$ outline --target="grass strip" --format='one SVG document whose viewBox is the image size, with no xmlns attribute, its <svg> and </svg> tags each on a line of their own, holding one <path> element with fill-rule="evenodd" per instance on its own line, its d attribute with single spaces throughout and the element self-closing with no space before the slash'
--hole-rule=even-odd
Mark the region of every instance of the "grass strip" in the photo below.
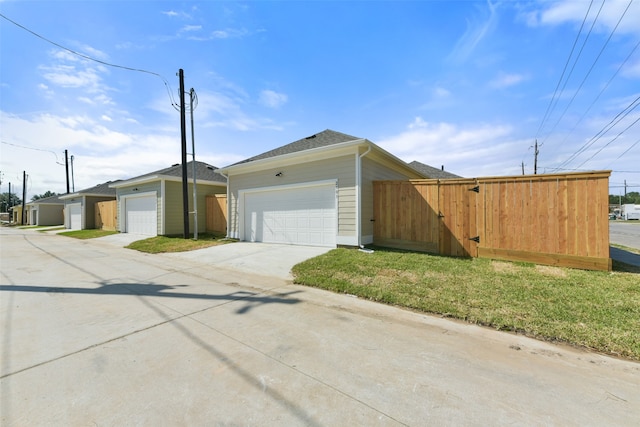
<svg viewBox="0 0 640 427">
<path fill-rule="evenodd" d="M 90 239 L 102 237 L 114 234 L 118 234 L 118 231 L 112 231 L 93 229 L 86 229 L 84 230 L 75 230 L 66 232 L 58 233 L 60 235 L 80 239 Z"/>
<path fill-rule="evenodd" d="M 468 259 L 445 257 L 419 253 L 377 248 L 373 254 L 367 254 L 357 250 L 337 249 L 297 265 L 292 269 L 296 283 L 354 295 L 375 301 L 455 318 L 501 330 L 513 331 L 535 338 L 551 341 L 559 341 L 617 356 L 640 360 L 640 275 L 632 272 L 598 272 L 474 258 Z"/>
<path fill-rule="evenodd" d="M 127 248 L 137 250 L 142 252 L 155 254 L 155 253 L 178 252 L 189 251 L 219 245 L 235 242 L 237 240 L 228 239 L 223 235 L 206 233 L 208 234 L 199 234 L 198 240 L 188 239 L 176 236 L 158 236 L 134 242 L 125 247 Z"/>
</svg>

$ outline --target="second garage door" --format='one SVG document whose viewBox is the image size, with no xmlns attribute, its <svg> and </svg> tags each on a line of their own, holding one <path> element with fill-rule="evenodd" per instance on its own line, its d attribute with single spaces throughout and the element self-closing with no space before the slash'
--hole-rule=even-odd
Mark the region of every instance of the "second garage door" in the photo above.
<svg viewBox="0 0 640 427">
<path fill-rule="evenodd" d="M 69 224 L 69 228 L 72 230 L 78 230 L 82 229 L 82 207 L 80 203 L 73 204 L 69 205 L 68 204 Z"/>
<path fill-rule="evenodd" d="M 125 216 L 126 220 L 125 227 L 125 232 L 135 234 L 153 236 L 157 236 L 157 198 L 154 196 L 146 196 L 142 197 L 129 197 L 125 199 Z"/>
<path fill-rule="evenodd" d="M 283 189 L 272 189 L 268 191 L 252 192 L 245 193 L 244 204 L 244 227 L 243 240 L 258 242 L 291 244 L 336 247 L 337 217 L 335 184 Z"/>
</svg>

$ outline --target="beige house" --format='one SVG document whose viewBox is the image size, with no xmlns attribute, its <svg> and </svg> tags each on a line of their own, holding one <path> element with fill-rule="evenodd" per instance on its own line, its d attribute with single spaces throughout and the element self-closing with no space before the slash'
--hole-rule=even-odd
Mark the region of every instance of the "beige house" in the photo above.
<svg viewBox="0 0 640 427">
<path fill-rule="evenodd" d="M 370 141 L 330 130 L 321 132 L 221 169 L 220 172 L 228 177 L 227 199 L 228 203 L 227 226 L 229 237 L 247 241 L 334 247 L 339 246 L 357 246 L 373 243 L 373 180 L 399 180 L 425 178 L 425 175 Z"/>
<path fill-rule="evenodd" d="M 182 164 L 176 164 L 170 167 L 125 180 L 119 181 L 111 184 L 111 189 L 115 192 L 117 201 L 117 228 L 120 232 L 151 236 L 162 235 L 178 235 L 184 232 L 184 218 L 182 188 Z M 218 168 L 196 160 L 195 165 L 198 220 L 198 232 L 206 232 L 206 195 L 224 194 L 226 190 L 226 179 L 217 172 Z M 193 193 L 193 182 L 194 162 L 187 162 L 189 212 L 194 212 Z M 189 230 L 193 231 L 195 222 L 192 214 L 189 214 Z"/>
<path fill-rule="evenodd" d="M 49 197 L 43 198 L 32 201 L 26 204 L 27 210 L 27 223 L 30 225 L 44 226 L 63 225 L 64 221 L 64 209 L 65 203 L 60 199 L 61 195 L 57 195 Z"/>
<path fill-rule="evenodd" d="M 64 222 L 65 228 L 73 230 L 92 229 L 96 228 L 95 217 L 95 204 L 98 202 L 113 200 L 115 199 L 115 191 L 109 186 L 113 183 L 111 181 L 89 188 L 72 193 L 59 196 L 60 200 L 64 201 Z"/>
</svg>

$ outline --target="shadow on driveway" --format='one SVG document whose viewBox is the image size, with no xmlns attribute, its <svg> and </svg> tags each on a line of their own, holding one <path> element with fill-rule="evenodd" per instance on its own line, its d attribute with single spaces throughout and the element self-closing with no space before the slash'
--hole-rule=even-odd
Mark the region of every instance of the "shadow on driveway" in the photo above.
<svg viewBox="0 0 640 427">
<path fill-rule="evenodd" d="M 302 291 L 295 291 L 278 294 L 274 296 L 259 296 L 255 293 L 246 291 L 238 291 L 224 295 L 172 292 L 165 291 L 188 285 L 174 286 L 156 284 L 122 283 L 103 283 L 99 288 L 92 288 L 55 287 L 39 286 L 13 285 L 0 285 L 0 291 L 53 293 L 109 295 L 129 295 L 158 297 L 181 298 L 232 301 L 242 301 L 248 303 L 236 311 L 237 314 L 244 314 L 256 306 L 274 303 L 291 305 L 302 301 L 298 299 L 288 297 Z"/>
</svg>

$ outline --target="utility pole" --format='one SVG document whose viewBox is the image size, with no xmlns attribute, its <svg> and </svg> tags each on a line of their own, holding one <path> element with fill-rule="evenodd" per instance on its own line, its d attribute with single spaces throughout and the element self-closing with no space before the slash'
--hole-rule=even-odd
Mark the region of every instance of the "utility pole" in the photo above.
<svg viewBox="0 0 640 427">
<path fill-rule="evenodd" d="M 181 132 L 182 176 L 183 213 L 183 235 L 184 239 L 189 239 L 189 220 L 188 197 L 187 166 L 186 130 L 186 118 L 184 80 L 184 74 L 183 69 L 179 69 L 179 80 L 180 102 L 180 116 Z"/>
<path fill-rule="evenodd" d="M 627 182 L 625 178 L 624 183 L 624 194 L 625 204 L 627 201 Z"/>
<path fill-rule="evenodd" d="M 72 192 L 75 193 L 75 189 L 74 172 L 74 156 L 72 155 L 70 156 L 71 162 L 71 169 L 72 187 Z"/>
<path fill-rule="evenodd" d="M 21 225 L 25 225 L 26 207 L 26 188 L 27 178 L 26 171 L 23 171 L 23 194 L 21 218 Z"/>
<path fill-rule="evenodd" d="M 193 183 L 193 190 L 194 222 L 194 240 L 198 240 L 198 220 L 197 197 L 197 189 L 196 172 L 195 149 L 194 122 L 193 118 L 194 108 L 194 100 L 195 92 L 192 87 L 190 90 L 190 111 L 191 125 L 192 147 L 192 161 Z"/>
<path fill-rule="evenodd" d="M 537 161 L 539 152 L 538 147 L 537 139 L 535 140 L 534 151 L 534 174 L 537 174 Z"/>
<path fill-rule="evenodd" d="M 523 161 L 521 165 L 522 167 L 522 175 L 525 175 L 524 163 Z"/>
<path fill-rule="evenodd" d="M 66 179 L 66 194 L 68 194 L 70 193 L 69 174 L 69 165 L 68 154 L 68 150 L 65 149 L 64 154 L 65 152 L 65 159 Z"/>
</svg>

